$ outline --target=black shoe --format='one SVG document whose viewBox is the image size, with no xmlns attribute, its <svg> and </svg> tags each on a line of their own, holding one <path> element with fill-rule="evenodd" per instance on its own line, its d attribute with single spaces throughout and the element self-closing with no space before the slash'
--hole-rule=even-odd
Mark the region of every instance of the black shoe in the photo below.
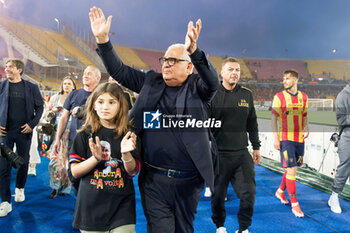
<svg viewBox="0 0 350 233">
<path fill-rule="evenodd" d="M 51 199 L 55 198 L 57 195 L 57 190 L 56 189 L 52 189 L 50 196 Z"/>
<path fill-rule="evenodd" d="M 60 193 L 57 195 L 61 196 L 65 196 L 69 194 L 65 193 Z"/>
</svg>

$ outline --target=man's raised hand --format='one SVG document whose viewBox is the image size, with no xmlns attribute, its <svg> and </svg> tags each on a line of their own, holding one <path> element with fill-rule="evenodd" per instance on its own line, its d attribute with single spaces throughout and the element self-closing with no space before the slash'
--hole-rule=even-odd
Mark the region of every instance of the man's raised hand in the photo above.
<svg viewBox="0 0 350 233">
<path fill-rule="evenodd" d="M 193 23 L 191 20 L 188 24 L 188 30 L 185 39 L 185 47 L 189 54 L 193 54 L 197 48 L 197 41 L 202 27 L 202 23 L 200 19 L 198 19 L 196 23 L 196 27 L 194 27 Z"/>
<path fill-rule="evenodd" d="M 91 27 L 93 33 L 96 39 L 97 44 L 98 43 L 105 43 L 109 41 L 109 36 L 108 36 L 111 24 L 112 16 L 108 16 L 107 21 L 101 9 L 94 6 L 90 10 L 89 15 Z"/>
</svg>

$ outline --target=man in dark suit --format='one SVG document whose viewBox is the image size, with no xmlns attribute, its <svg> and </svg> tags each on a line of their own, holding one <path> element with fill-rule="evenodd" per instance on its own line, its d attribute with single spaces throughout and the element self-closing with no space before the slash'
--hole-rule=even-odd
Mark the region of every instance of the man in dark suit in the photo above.
<svg viewBox="0 0 350 233">
<path fill-rule="evenodd" d="M 38 123 L 43 111 L 43 100 L 37 85 L 31 83 L 21 78 L 24 68 L 24 64 L 21 60 L 15 59 L 10 59 L 6 61 L 5 71 L 7 79 L 0 83 L 0 142 L 13 149 L 15 143 L 18 154 L 24 159 L 25 164 L 19 168 L 16 179 L 15 198 L 15 202 L 23 202 L 25 199 L 24 191 L 27 175 L 29 159 L 29 152 L 31 144 L 32 134 L 32 130 Z M 11 176 L 11 163 L 2 156 L 0 159 L 0 191 L 2 202 L 0 205 L 0 217 L 3 217 L 12 211 L 10 186 Z"/>
<path fill-rule="evenodd" d="M 106 20 L 101 9 L 93 7 L 90 12 L 91 27 L 98 44 L 98 52 L 102 59 L 109 74 L 124 86 L 140 94 L 139 95 L 129 116 L 134 119 L 135 132 L 141 137 L 143 156 L 143 165 L 139 180 L 141 198 L 146 219 L 148 232 L 193 232 L 193 222 L 200 195 L 205 183 L 212 188 L 214 182 L 215 142 L 210 143 L 212 137 L 208 124 L 213 123 L 208 121 L 209 104 L 219 85 L 219 79 L 215 69 L 207 59 L 203 51 L 197 48 L 197 41 L 201 28 L 201 21 L 197 20 L 195 28 L 192 21 L 188 23 L 188 30 L 186 35 L 185 44 L 177 44 L 170 46 L 163 57 L 159 59 L 162 66 L 162 74 L 151 71 L 144 73 L 123 64 L 116 54 L 108 37 L 111 21 L 111 16 Z M 199 74 L 192 74 L 194 66 Z"/>
</svg>

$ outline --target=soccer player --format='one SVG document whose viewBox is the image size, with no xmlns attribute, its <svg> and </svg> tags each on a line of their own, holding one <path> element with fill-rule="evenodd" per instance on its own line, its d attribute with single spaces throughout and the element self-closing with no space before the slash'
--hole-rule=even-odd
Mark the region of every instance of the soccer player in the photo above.
<svg viewBox="0 0 350 233">
<path fill-rule="evenodd" d="M 282 167 L 286 167 L 287 168 L 283 176 L 280 186 L 274 195 L 280 200 L 282 204 L 287 204 L 289 203 L 285 196 L 284 192 L 286 187 L 291 201 L 293 215 L 297 217 L 304 217 L 304 214 L 301 209 L 297 200 L 296 191 L 296 174 L 298 167 L 302 165 L 304 152 L 304 139 L 308 137 L 309 133 L 307 116 L 308 98 L 306 94 L 297 90 L 298 74 L 295 70 L 288 70 L 284 72 L 283 79 L 284 91 L 277 93 L 274 97 L 272 109 L 272 127 L 274 135 L 274 148 L 280 151 Z M 277 132 L 277 121 L 278 120 L 279 129 Z"/>
</svg>

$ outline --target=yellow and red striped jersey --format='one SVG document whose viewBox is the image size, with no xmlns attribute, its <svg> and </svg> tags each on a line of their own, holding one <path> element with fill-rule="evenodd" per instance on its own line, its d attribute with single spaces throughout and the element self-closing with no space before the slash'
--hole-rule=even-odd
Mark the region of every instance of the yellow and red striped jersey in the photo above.
<svg viewBox="0 0 350 233">
<path fill-rule="evenodd" d="M 285 90 L 278 93 L 274 96 L 272 108 L 272 114 L 278 115 L 279 123 L 279 137 L 280 141 L 292 141 L 297 142 L 304 143 L 303 130 L 303 118 L 307 116 L 308 100 L 308 96 L 300 91 L 293 95 Z"/>
</svg>

